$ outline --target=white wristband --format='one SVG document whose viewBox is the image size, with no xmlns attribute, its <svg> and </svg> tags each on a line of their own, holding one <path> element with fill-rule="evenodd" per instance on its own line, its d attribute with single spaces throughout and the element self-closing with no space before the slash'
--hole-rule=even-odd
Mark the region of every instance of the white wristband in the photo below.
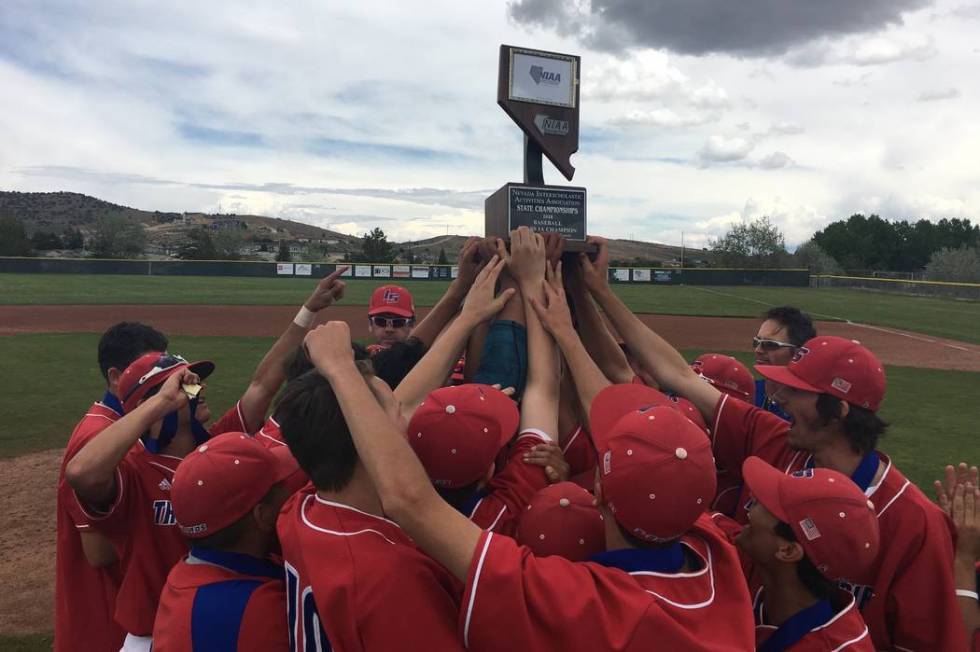
<svg viewBox="0 0 980 652">
<path fill-rule="evenodd" d="M 959 597 L 971 598 L 974 600 L 980 600 L 980 595 L 978 595 L 978 592 L 964 589 L 956 589 L 955 593 Z"/>
<path fill-rule="evenodd" d="M 316 313 L 308 309 L 303 304 L 293 320 L 293 323 L 300 327 L 309 329 L 313 323 Z"/>
</svg>

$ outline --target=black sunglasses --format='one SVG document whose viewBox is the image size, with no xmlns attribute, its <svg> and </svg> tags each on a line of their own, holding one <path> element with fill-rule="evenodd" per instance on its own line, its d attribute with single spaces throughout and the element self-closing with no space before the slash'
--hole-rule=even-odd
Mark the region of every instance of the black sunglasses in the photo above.
<svg viewBox="0 0 980 652">
<path fill-rule="evenodd" d="M 405 327 L 412 320 L 409 318 L 400 317 L 396 318 L 388 318 L 381 316 L 375 316 L 370 318 L 375 327 L 384 328 L 390 326 L 397 329 Z"/>
<path fill-rule="evenodd" d="M 777 350 L 781 348 L 790 348 L 794 349 L 798 348 L 797 346 L 792 344 L 769 339 L 763 339 L 756 336 L 752 338 L 752 349 L 760 349 L 763 351 L 769 352 Z"/>
</svg>

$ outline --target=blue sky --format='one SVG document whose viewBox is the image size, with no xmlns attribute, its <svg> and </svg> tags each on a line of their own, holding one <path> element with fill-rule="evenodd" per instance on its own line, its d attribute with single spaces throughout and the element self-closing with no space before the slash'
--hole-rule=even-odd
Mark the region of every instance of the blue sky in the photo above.
<svg viewBox="0 0 980 652">
<path fill-rule="evenodd" d="M 143 209 L 257 213 L 295 219 L 354 234 L 380 226 L 398 240 L 446 233 L 481 234 L 483 199 L 500 185 L 521 177 L 521 132 L 495 104 L 498 46 L 505 43 L 578 54 L 582 57 L 582 135 L 573 184 L 589 188 L 589 226 L 595 233 L 673 243 L 705 244 L 734 222 L 769 215 L 795 245 L 827 223 L 855 212 L 875 212 L 890 218 L 976 217 L 980 208 L 980 100 L 974 80 L 980 59 L 980 6 L 974 0 L 827 0 L 815 16 L 811 0 L 784 0 L 780 13 L 761 0 L 733 3 L 709 0 L 518 0 L 514 2 L 169 2 L 5 0 L 0 7 L 0 189 L 31 191 L 72 190 Z M 556 170 L 546 166 L 547 182 L 566 183 Z M 796 8 L 809 17 L 802 28 Z"/>
</svg>

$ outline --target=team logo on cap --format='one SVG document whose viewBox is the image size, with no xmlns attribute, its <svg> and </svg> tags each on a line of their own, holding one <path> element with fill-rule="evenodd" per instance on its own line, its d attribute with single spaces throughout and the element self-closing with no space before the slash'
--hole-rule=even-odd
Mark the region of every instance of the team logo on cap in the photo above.
<svg viewBox="0 0 980 652">
<path fill-rule="evenodd" d="M 802 347 L 797 348 L 792 358 L 792 362 L 797 363 L 801 361 L 803 357 L 810 353 L 810 349 L 800 346 Z"/>
<path fill-rule="evenodd" d="M 397 303 L 400 299 L 400 294 L 397 290 L 391 289 L 386 289 L 383 295 L 383 302 L 389 304 Z"/>
<path fill-rule="evenodd" d="M 847 394 L 852 386 L 852 384 L 844 379 L 839 377 L 835 377 L 831 384 L 832 387 L 845 394 Z"/>
<path fill-rule="evenodd" d="M 809 517 L 799 522 L 801 529 L 809 542 L 821 537 L 821 533 L 814 522 Z"/>
</svg>

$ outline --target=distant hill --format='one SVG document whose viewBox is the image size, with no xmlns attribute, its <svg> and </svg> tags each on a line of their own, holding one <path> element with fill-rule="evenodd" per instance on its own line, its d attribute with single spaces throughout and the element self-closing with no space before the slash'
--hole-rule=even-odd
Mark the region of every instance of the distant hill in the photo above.
<svg viewBox="0 0 980 652">
<path fill-rule="evenodd" d="M 218 231 L 225 228 L 241 230 L 246 255 L 269 257 L 274 254 L 279 241 L 286 241 L 296 255 L 338 260 L 348 253 L 359 251 L 361 238 L 291 220 L 255 215 L 217 214 L 146 211 L 116 204 L 83 194 L 68 192 L 35 193 L 0 191 L 0 214 L 12 215 L 23 221 L 29 236 L 37 232 L 48 232 L 60 235 L 70 229 L 78 229 L 86 236 L 90 236 L 98 218 L 116 215 L 139 223 L 145 227 L 148 241 L 147 253 L 163 257 L 172 255 L 185 240 L 189 230 L 202 226 Z M 610 240 L 610 254 L 613 261 L 671 264 L 681 259 L 681 247 L 627 240 Z M 417 241 L 393 243 L 400 259 L 407 259 L 409 252 L 420 262 L 436 262 L 440 249 L 444 249 L 451 262 L 467 237 L 456 235 L 445 235 Z M 688 249 L 685 254 L 688 261 L 710 261 L 710 252 Z"/>
</svg>

